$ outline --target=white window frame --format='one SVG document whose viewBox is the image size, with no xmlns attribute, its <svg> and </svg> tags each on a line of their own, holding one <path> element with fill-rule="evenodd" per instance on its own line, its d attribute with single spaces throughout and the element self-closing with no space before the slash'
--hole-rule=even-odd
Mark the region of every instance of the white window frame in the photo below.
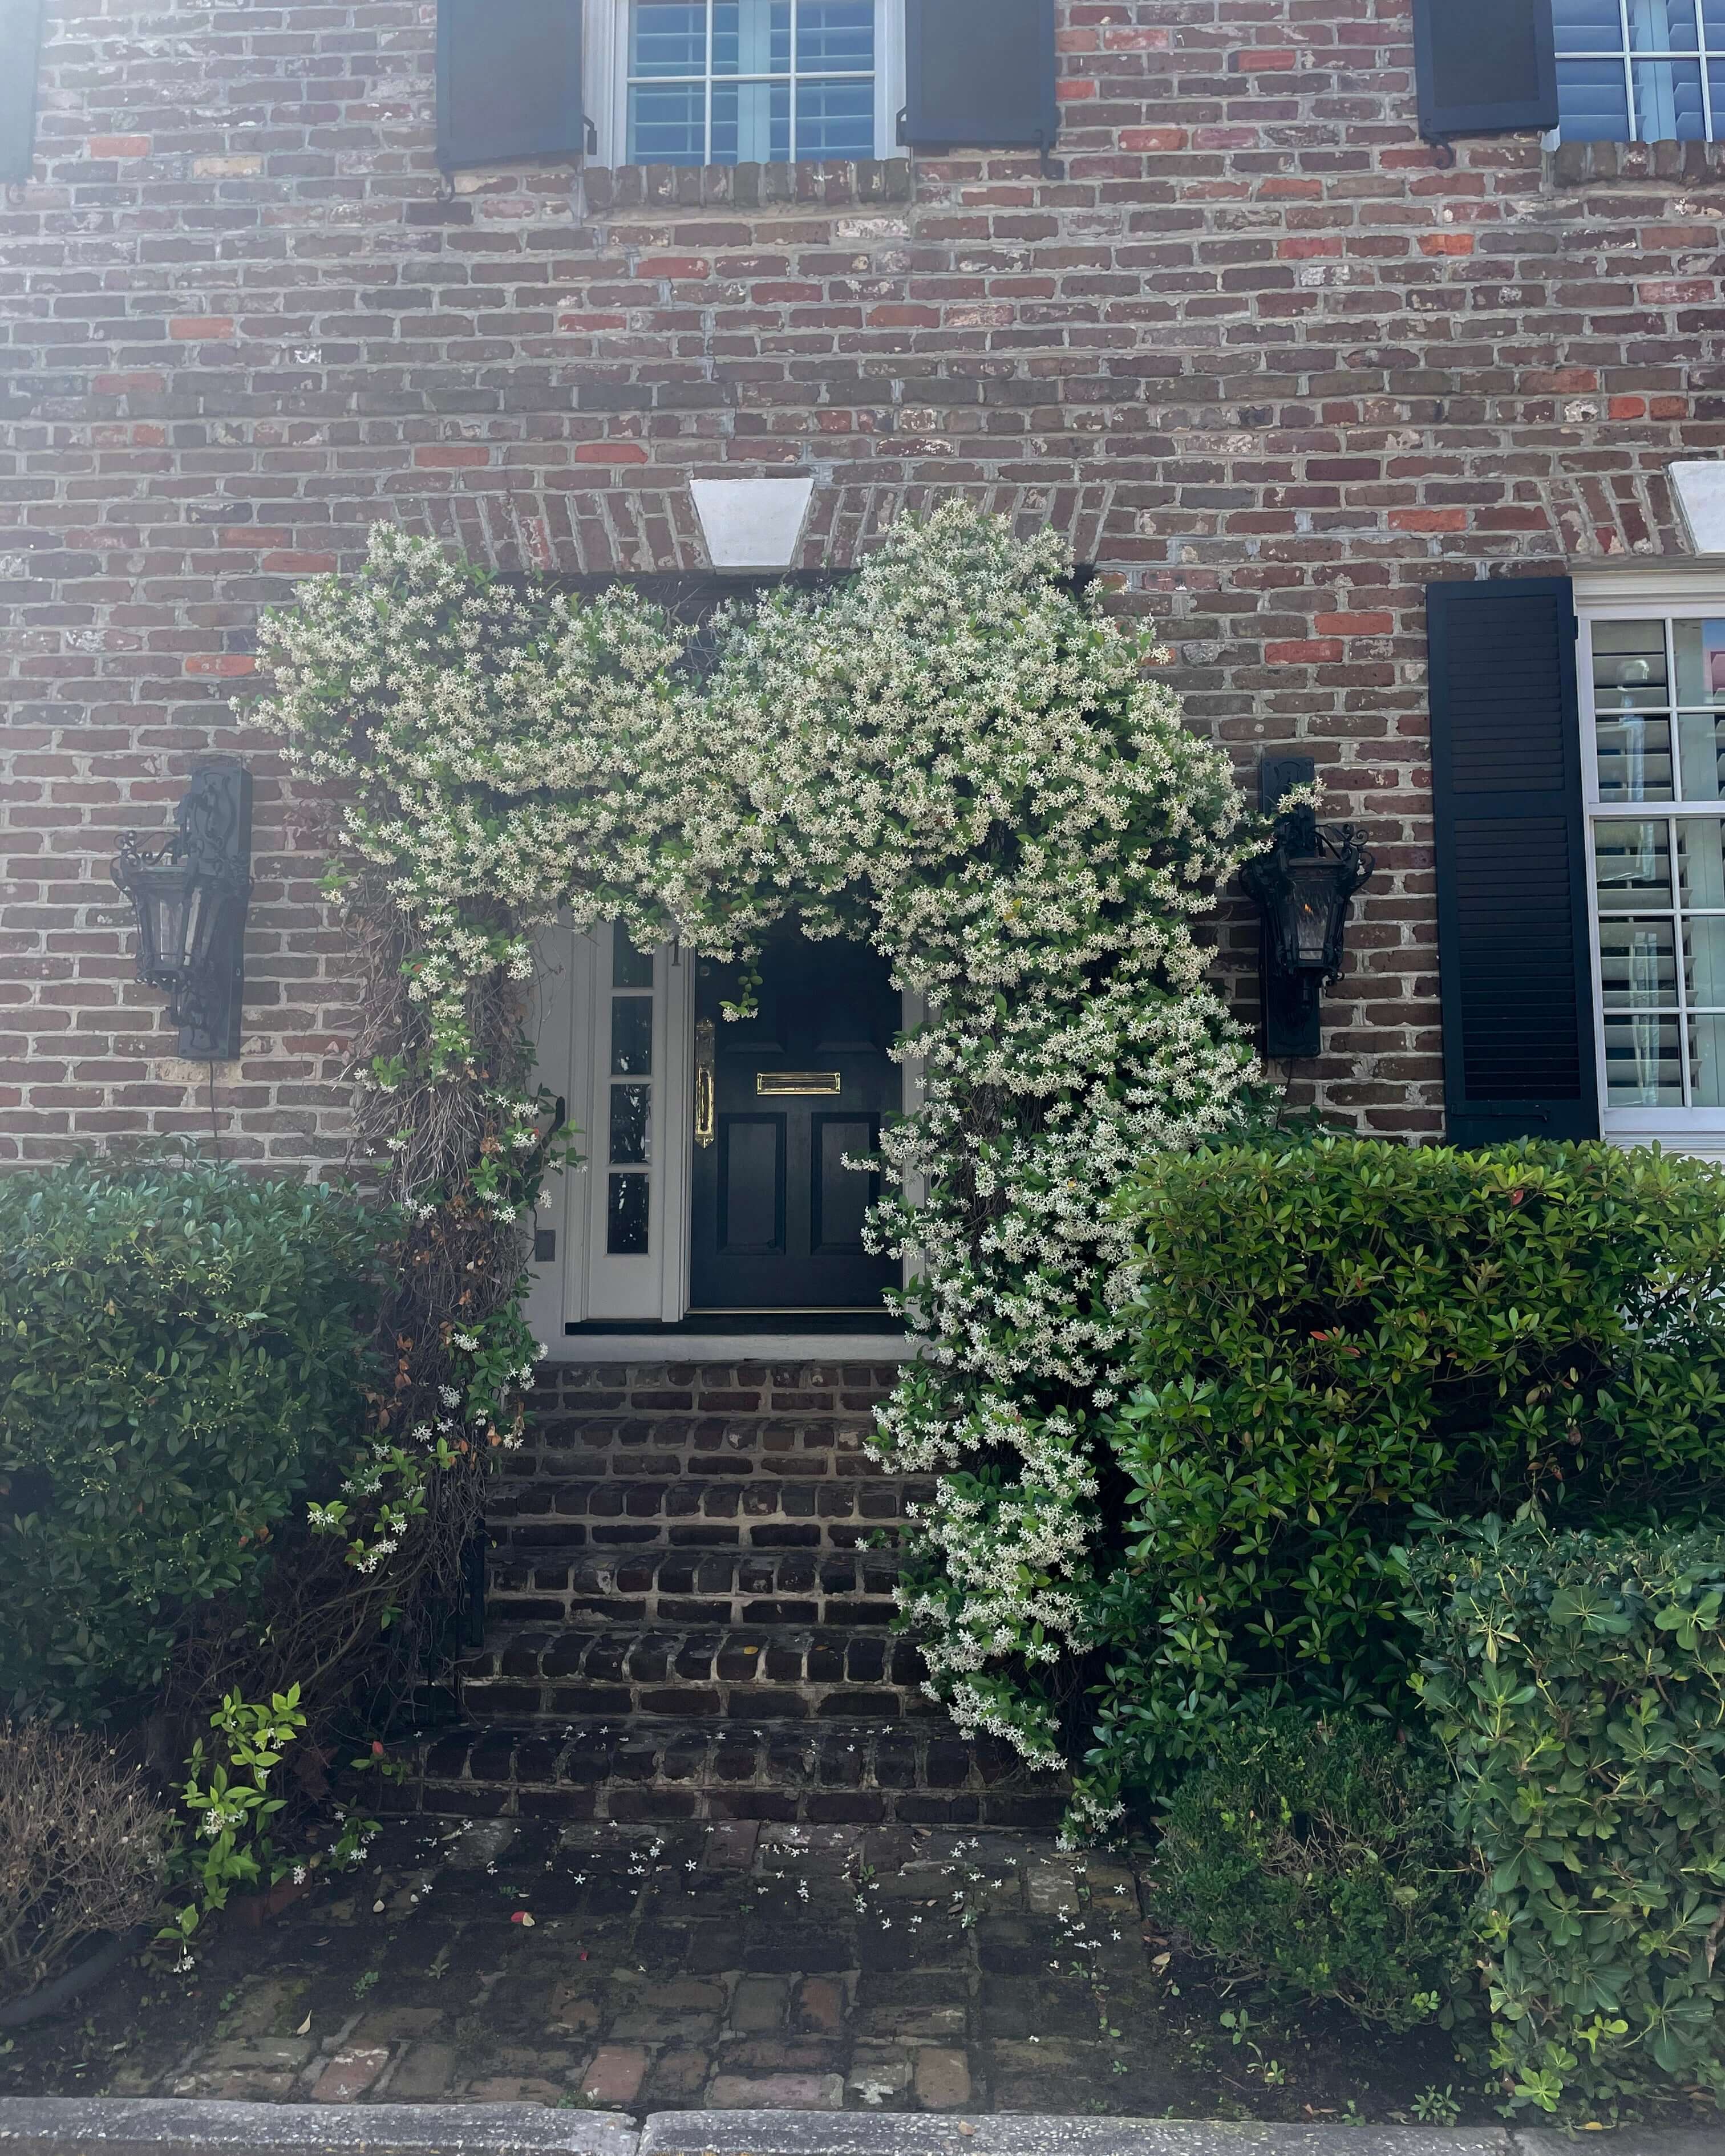
<svg viewBox="0 0 1725 2156">
<path fill-rule="evenodd" d="M 593 0 L 585 10 L 583 64 L 588 118 L 593 121 L 598 140 L 598 165 L 614 167 L 628 164 L 628 0 Z M 875 0 L 876 70 L 874 157 L 881 160 L 896 155 L 897 121 L 905 102 L 905 0 Z"/>
<path fill-rule="evenodd" d="M 1630 142 L 1671 137 L 1644 137 L 1638 131 L 1634 67 L 1640 63 L 1697 62 L 1700 70 L 1705 141 L 1721 140 L 1715 114 L 1710 68 L 1712 60 L 1725 62 L 1725 44 L 1710 45 L 1702 0 L 1696 0 L 1698 44 L 1694 52 L 1660 46 L 1644 49 L 1633 46 L 1630 17 L 1642 0 L 1617 0 L 1622 44 L 1615 51 L 1565 49 L 1558 46 L 1555 57 L 1559 69 L 1565 62 L 1620 60 L 1623 67 L 1626 112 Z M 1546 138 L 1553 147 L 1564 139 L 1561 125 Z M 1574 140 L 1600 139 L 1577 136 Z"/>
<path fill-rule="evenodd" d="M 1651 817 L 1678 815 L 1725 820 L 1725 801 L 1624 803 L 1600 801 L 1592 644 L 1592 624 L 1599 619 L 1652 619 L 1692 616 L 1725 617 L 1725 567 L 1685 568 L 1667 566 L 1656 570 L 1584 573 L 1574 577 L 1573 589 L 1578 623 L 1577 665 L 1585 835 L 1589 948 L 1601 1132 L 1608 1139 L 1626 1145 L 1659 1142 L 1669 1150 L 1725 1158 L 1725 1107 L 1626 1107 L 1609 1103 L 1604 1051 L 1605 1026 L 1596 877 L 1595 826 L 1598 822 L 1633 820 L 1640 806 Z M 1676 961 L 1681 977 L 1681 913 L 1673 891 L 1673 910 L 1677 932 Z"/>
</svg>

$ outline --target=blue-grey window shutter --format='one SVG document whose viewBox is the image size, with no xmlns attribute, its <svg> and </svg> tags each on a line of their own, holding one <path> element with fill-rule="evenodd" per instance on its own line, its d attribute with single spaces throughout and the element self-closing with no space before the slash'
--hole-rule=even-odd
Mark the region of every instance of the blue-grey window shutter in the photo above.
<svg viewBox="0 0 1725 2156">
<path fill-rule="evenodd" d="M 20 182 L 30 179 L 33 163 L 43 0 L 0 0 L 0 182 Z"/>
<path fill-rule="evenodd" d="M 906 0 L 906 108 L 901 136 L 913 147 L 1051 147 L 1058 131 L 1055 0 Z"/>
<path fill-rule="evenodd" d="M 1414 23 L 1420 131 L 1433 141 L 1455 136 L 1557 127 L 1558 113 L 1552 0 L 1414 0 Z"/>
<path fill-rule="evenodd" d="M 1599 1095 L 1588 919 L 1573 595 L 1568 579 L 1511 579 L 1427 585 L 1430 700 L 1446 1116 L 1450 1142 L 1471 1147 L 1520 1137 L 1576 1139 L 1599 1136 Z"/>
<path fill-rule="evenodd" d="M 445 170 L 526 158 L 579 153 L 584 146 L 581 0 L 439 0 L 437 49 L 438 162 Z"/>
</svg>

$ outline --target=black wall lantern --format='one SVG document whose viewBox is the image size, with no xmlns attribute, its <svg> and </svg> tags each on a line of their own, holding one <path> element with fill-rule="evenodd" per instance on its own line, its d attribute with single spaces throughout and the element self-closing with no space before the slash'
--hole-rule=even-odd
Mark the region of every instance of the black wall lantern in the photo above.
<svg viewBox="0 0 1725 2156">
<path fill-rule="evenodd" d="M 149 835 L 129 831 L 122 838 L 112 877 L 135 908 L 139 928 L 138 979 L 167 992 L 169 1019 L 180 1028 L 180 1053 L 200 1060 L 228 1060 L 239 1054 L 244 925 L 250 891 L 252 783 L 249 772 L 238 762 L 213 759 L 198 767 L 176 814 L 174 831 L 152 844 Z"/>
<path fill-rule="evenodd" d="M 1316 778 L 1316 765 L 1311 759 L 1266 759 L 1260 767 L 1260 808 L 1276 817 L 1273 848 L 1242 867 L 1241 882 L 1258 908 L 1262 920 L 1261 985 L 1265 1055 L 1270 1061 L 1317 1056 L 1320 1049 L 1319 1004 L 1322 989 L 1340 978 L 1352 897 L 1372 875 L 1375 865 L 1354 825 L 1321 829 L 1312 808 L 1301 806 L 1276 814 L 1286 792 Z"/>
</svg>

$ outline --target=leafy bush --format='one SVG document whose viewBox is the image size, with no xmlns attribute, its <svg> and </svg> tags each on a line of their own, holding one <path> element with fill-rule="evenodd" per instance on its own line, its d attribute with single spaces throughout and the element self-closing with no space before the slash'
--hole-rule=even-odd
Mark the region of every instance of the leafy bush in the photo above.
<svg viewBox="0 0 1725 2156">
<path fill-rule="evenodd" d="M 38 1173 L 0 1178 L 0 1691 L 62 1705 L 83 1717 L 145 1702 L 160 1681 L 190 1611 L 213 1598 L 255 1586 L 277 1525 L 330 1461 L 352 1453 L 363 1423 L 367 1366 L 356 1330 L 371 1306 L 376 1228 L 357 1202 L 299 1183 L 262 1181 L 215 1168 L 85 1160 Z"/>
<path fill-rule="evenodd" d="M 0 1991 L 9 1999 L 40 1985 L 74 1948 L 96 1933 L 124 1933 L 152 1913 L 165 1872 L 170 1823 L 135 1774 L 124 1768 L 94 1738 L 78 1732 L 0 1723 Z"/>
<path fill-rule="evenodd" d="M 1725 1914 L 1725 1535 L 1715 1530 L 1554 1533 L 1536 1518 L 1505 1532 L 1495 1522 L 1429 1543 L 1411 1558 L 1411 1582 L 1425 1644 L 1416 1683 L 1457 1775 L 1454 1821 L 1476 1851 L 1485 1880 L 1478 1920 L 1493 2020 L 1494 2056 L 1513 2104 L 1553 2111 L 1568 2097 L 1597 2102 L 1667 2078 L 1706 2087 L 1725 2107 L 1725 1965 L 1716 1964 Z"/>
<path fill-rule="evenodd" d="M 1247 1712 L 1219 1736 L 1204 1765 L 1180 1783 L 1168 1806 L 1155 1866 L 1158 1912 L 1230 1974 L 1260 1981 L 1284 1999 L 1337 1999 L 1363 2020 L 1397 2031 L 1430 2020 L 1451 2005 L 1464 1963 L 1470 1881 L 1444 1816 L 1450 1779 L 1441 1760 L 1397 1743 L 1390 1730 L 1345 1713 L 1313 1723 L 1295 1708 Z"/>
<path fill-rule="evenodd" d="M 1595 1145 L 1521 1144 L 1474 1153 L 1330 1138 L 1307 1145 L 1232 1148 L 1149 1163 L 1126 1195 L 1144 1266 L 1136 1306 L 1135 1390 L 1111 1424 L 1125 1516 L 1126 1561 L 1090 1604 L 1111 1662 L 1094 1761 L 1103 1802 L 1122 1779 L 1155 1784 L 1201 1745 L 1243 1689 L 1299 1689 L 1403 1708 L 1411 1633 L 1386 1555 L 1425 1507 L 1467 1518 L 1535 1500 L 1581 1522 L 1693 1507 L 1725 1482 L 1725 1174 L 1711 1163 Z"/>
</svg>

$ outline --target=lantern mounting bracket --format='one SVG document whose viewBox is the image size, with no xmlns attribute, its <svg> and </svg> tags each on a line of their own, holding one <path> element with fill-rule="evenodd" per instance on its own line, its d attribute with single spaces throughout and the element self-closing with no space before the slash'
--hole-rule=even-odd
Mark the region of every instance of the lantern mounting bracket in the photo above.
<svg viewBox="0 0 1725 2156">
<path fill-rule="evenodd" d="M 132 831 L 123 834 L 113 871 L 114 880 L 131 901 L 139 925 L 138 978 L 167 993 L 169 1020 L 180 1029 L 180 1053 L 198 1060 L 230 1060 L 239 1055 L 244 985 L 244 930 L 250 891 L 252 784 L 250 774 L 237 759 L 211 758 L 195 767 L 170 832 L 160 838 Z"/>
<path fill-rule="evenodd" d="M 1322 828 L 1310 804 L 1279 807 L 1288 793 L 1316 779 L 1316 764 L 1311 758 L 1265 758 L 1260 767 L 1260 808 L 1275 819 L 1271 849 L 1241 868 L 1240 880 L 1259 909 L 1262 928 L 1260 974 L 1265 1055 L 1269 1061 L 1304 1060 L 1321 1052 L 1320 1003 L 1322 989 L 1337 983 L 1343 970 L 1345 930 L 1353 896 L 1373 873 L 1375 864 L 1355 825 Z"/>
</svg>

